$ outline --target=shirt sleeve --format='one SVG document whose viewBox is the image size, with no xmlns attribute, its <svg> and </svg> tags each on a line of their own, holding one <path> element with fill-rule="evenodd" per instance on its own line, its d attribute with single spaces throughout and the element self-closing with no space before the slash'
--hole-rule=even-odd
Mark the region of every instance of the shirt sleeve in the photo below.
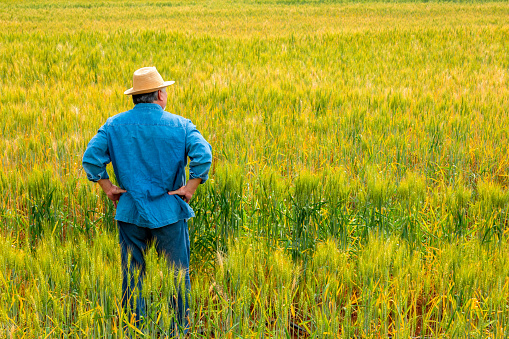
<svg viewBox="0 0 509 339">
<path fill-rule="evenodd" d="M 91 181 L 96 182 L 101 179 L 108 179 L 109 177 L 105 166 L 111 162 L 108 147 L 107 134 L 105 124 L 98 130 L 98 132 L 90 141 L 84 154 L 82 163 L 84 169 L 87 174 L 87 178 Z"/>
<path fill-rule="evenodd" d="M 203 137 L 194 124 L 189 119 L 186 128 L 186 155 L 190 158 L 189 169 L 189 179 L 202 178 L 202 184 L 208 180 L 208 175 L 212 160 L 212 149 L 210 145 Z"/>
</svg>

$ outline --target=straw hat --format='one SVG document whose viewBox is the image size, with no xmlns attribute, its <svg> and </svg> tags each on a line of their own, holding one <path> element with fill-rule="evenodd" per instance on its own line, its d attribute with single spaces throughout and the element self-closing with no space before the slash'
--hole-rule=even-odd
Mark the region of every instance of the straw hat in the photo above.
<svg viewBox="0 0 509 339">
<path fill-rule="evenodd" d="M 164 81 L 161 76 L 158 72 L 155 67 L 144 67 L 135 71 L 133 75 L 133 87 L 129 89 L 124 92 L 125 95 L 131 95 L 149 93 L 172 85 L 176 81 Z"/>
</svg>

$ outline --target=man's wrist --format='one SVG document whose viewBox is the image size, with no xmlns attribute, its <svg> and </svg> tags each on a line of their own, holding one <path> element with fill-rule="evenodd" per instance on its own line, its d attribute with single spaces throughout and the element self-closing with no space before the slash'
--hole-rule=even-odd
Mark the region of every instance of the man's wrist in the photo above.
<svg viewBox="0 0 509 339">
<path fill-rule="evenodd" d="M 203 180 L 200 178 L 195 178 L 188 180 L 188 181 L 185 187 L 187 192 L 194 194 L 194 193 L 201 182 Z"/>
<path fill-rule="evenodd" d="M 98 182 L 100 186 L 105 193 L 108 193 L 111 189 L 113 185 L 109 179 L 100 179 Z"/>
</svg>

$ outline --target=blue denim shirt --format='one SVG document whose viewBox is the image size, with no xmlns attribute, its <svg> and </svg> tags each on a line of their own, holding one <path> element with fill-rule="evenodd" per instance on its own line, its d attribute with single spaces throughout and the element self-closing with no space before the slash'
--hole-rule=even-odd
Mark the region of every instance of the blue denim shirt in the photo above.
<svg viewBox="0 0 509 339">
<path fill-rule="evenodd" d="M 137 104 L 134 108 L 109 118 L 89 143 L 83 157 L 83 165 L 89 180 L 96 182 L 101 179 L 109 178 L 106 167 L 111 161 L 119 186 L 128 191 L 121 195 L 117 208 L 115 219 L 143 227 L 157 228 L 194 216 L 194 212 L 189 205 L 176 195 L 168 195 L 169 191 L 176 190 L 185 184 L 185 168 L 189 156 L 189 179 L 201 178 L 203 183 L 207 180 L 212 158 L 211 147 L 190 120 L 164 111 L 158 104 Z"/>
</svg>

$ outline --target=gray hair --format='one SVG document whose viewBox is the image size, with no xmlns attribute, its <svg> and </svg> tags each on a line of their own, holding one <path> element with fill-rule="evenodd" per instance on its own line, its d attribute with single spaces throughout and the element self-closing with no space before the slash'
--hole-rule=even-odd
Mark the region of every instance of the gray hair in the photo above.
<svg viewBox="0 0 509 339">
<path fill-rule="evenodd" d="M 132 95 L 132 98 L 133 102 L 135 105 L 141 103 L 152 103 L 158 99 L 158 91 L 153 91 L 155 92 L 146 93 L 142 94 Z"/>
</svg>

